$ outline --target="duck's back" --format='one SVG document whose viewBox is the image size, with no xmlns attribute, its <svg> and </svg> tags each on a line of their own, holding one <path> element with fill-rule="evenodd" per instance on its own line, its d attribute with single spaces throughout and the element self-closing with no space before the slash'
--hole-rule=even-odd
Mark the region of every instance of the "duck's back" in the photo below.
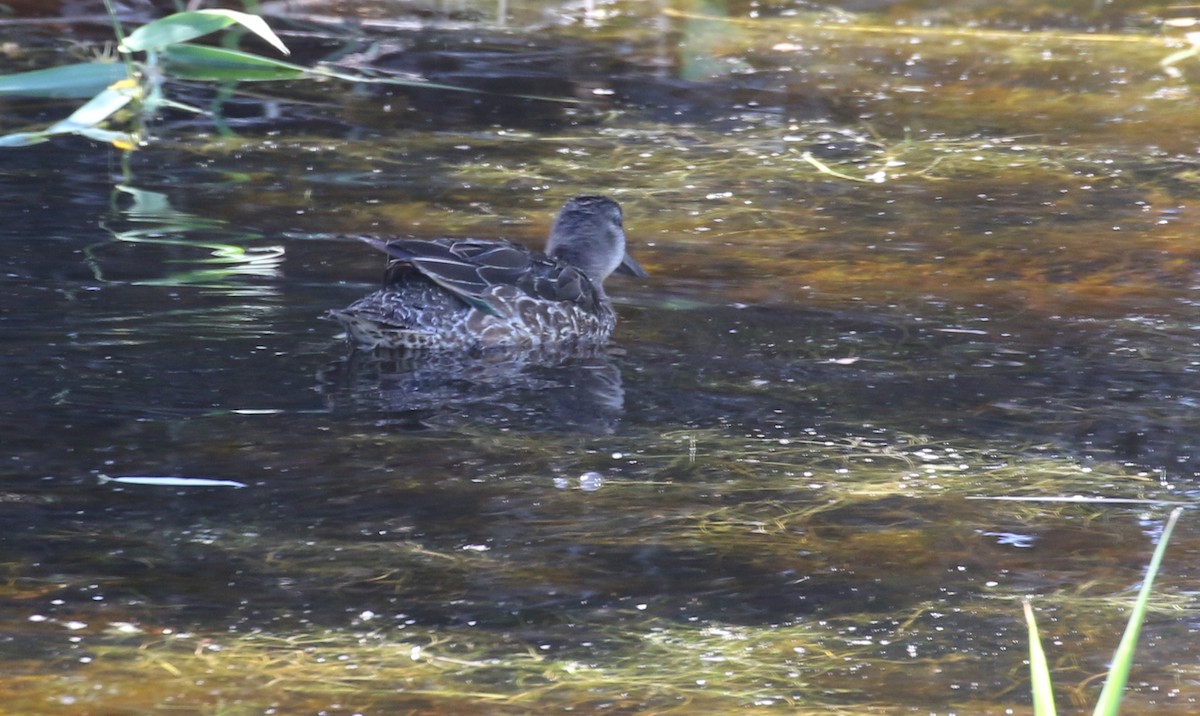
<svg viewBox="0 0 1200 716">
<path fill-rule="evenodd" d="M 384 288 L 331 315 L 341 322 L 357 345 L 394 349 L 465 349 L 499 347 L 529 347 L 571 341 L 606 341 L 616 321 L 604 292 L 577 267 L 509 242 L 457 239 L 384 241 L 364 239 L 390 255 Z"/>
</svg>

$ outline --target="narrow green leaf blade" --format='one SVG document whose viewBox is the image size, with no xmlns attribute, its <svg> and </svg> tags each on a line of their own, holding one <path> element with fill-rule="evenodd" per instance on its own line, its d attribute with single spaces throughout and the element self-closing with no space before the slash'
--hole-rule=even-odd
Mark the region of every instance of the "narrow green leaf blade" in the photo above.
<svg viewBox="0 0 1200 716">
<path fill-rule="evenodd" d="M 1173 530 L 1183 508 L 1178 506 L 1171 512 L 1158 544 L 1153 555 L 1144 580 L 1123 634 L 1114 656 L 1097 704 L 1093 712 L 1093 716 L 1118 716 L 1122 693 L 1127 682 L 1138 640 L 1152 590 L 1153 582 L 1157 575 Z"/>
<path fill-rule="evenodd" d="M 30 146 L 48 141 L 50 135 L 44 132 L 19 132 L 0 136 L 0 147 L 21 147 Z"/>
<path fill-rule="evenodd" d="M 220 9 L 179 12 L 151 22 L 132 32 L 121 44 L 121 50 L 126 52 L 157 51 L 204 36 L 235 24 L 240 24 L 275 47 L 283 54 L 290 54 L 287 48 L 261 17 L 237 11 Z"/>
<path fill-rule="evenodd" d="M 1031 603 L 1027 598 L 1023 605 L 1028 634 L 1030 657 L 1031 687 L 1035 716 L 1055 716 L 1056 712 L 1054 703 L 1051 679 L 1045 654 L 1041 644 L 1040 637 Z"/>
<path fill-rule="evenodd" d="M 91 62 L 74 64 L 8 75 L 0 76 L 0 95 L 23 96 L 46 98 L 70 98 L 75 99 L 92 97 L 113 83 L 128 77 L 126 66 L 120 63 L 106 62 Z"/>
<path fill-rule="evenodd" d="M 95 127 L 106 120 L 129 103 L 140 91 L 139 86 L 130 81 L 121 81 L 110 86 L 83 105 L 65 119 L 50 126 L 45 132 L 53 134 L 79 132 L 84 129 Z"/>
<path fill-rule="evenodd" d="M 198 81 L 261 81 L 295 79 L 309 74 L 309 70 L 301 66 L 241 51 L 215 47 L 185 44 L 168 48 L 163 54 L 164 66 L 174 78 Z"/>
<path fill-rule="evenodd" d="M 137 140 L 131 133 L 115 131 L 94 127 L 78 129 L 77 134 L 88 138 L 100 143 L 109 144 L 121 149 L 132 149 L 136 146 Z"/>
<path fill-rule="evenodd" d="M 214 32 L 234 24 L 236 20 L 221 14 L 195 11 L 176 13 L 149 23 L 133 31 L 121 44 L 120 49 L 125 52 L 156 51 L 172 45 L 188 41 Z"/>
<path fill-rule="evenodd" d="M 201 13 L 221 15 L 230 18 L 270 44 L 286 56 L 291 53 L 279 37 L 274 33 L 264 19 L 260 16 L 232 10 L 220 9 L 209 9 L 197 11 Z"/>
</svg>

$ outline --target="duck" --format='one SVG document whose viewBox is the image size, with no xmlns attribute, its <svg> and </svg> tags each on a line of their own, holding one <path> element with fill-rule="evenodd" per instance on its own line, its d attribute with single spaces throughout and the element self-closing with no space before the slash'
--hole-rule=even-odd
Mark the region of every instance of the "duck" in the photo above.
<svg viewBox="0 0 1200 716">
<path fill-rule="evenodd" d="M 617 201 L 601 195 L 581 195 L 567 200 L 554 221 L 544 253 L 510 241 L 449 238 L 431 240 L 358 238 L 389 256 L 384 278 L 384 287 L 329 315 L 345 329 L 347 340 L 356 349 L 416 352 L 437 351 L 479 352 L 494 349 L 523 350 L 606 344 L 616 324 L 616 316 L 603 284 L 614 273 L 646 278 L 648 274 L 627 252 L 623 212 Z"/>
</svg>

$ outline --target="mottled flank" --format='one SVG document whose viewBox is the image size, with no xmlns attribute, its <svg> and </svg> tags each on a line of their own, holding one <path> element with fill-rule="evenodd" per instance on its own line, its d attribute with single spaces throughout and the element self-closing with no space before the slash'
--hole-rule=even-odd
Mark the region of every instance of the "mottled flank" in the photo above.
<svg viewBox="0 0 1200 716">
<path fill-rule="evenodd" d="M 569 343 L 599 343 L 607 340 L 615 325 L 615 315 L 602 283 L 614 271 L 644 277 L 646 272 L 627 254 L 622 212 L 616 201 L 600 196 L 578 196 L 566 202 L 554 224 L 544 255 L 510 242 L 444 238 L 435 241 L 362 239 L 391 256 L 385 275 L 385 287 L 330 315 L 342 324 L 352 345 L 367 349 L 434 350 L 474 350 L 492 348 L 531 348 Z"/>
</svg>

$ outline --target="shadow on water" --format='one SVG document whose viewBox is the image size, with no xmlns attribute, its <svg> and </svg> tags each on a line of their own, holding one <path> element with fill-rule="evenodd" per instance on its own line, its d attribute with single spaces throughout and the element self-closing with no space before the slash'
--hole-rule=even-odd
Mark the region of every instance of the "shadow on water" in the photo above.
<svg viewBox="0 0 1200 716">
<path fill-rule="evenodd" d="M 418 429 L 434 425 L 444 428 L 460 425 L 487 426 L 491 429 L 530 432 L 558 432 L 612 433 L 624 412 L 624 391 L 619 365 L 604 349 L 560 353 L 553 350 L 471 357 L 452 354 L 394 355 L 355 351 L 320 374 L 320 390 L 334 413 L 367 411 L 392 415 L 396 423 Z"/>
</svg>

